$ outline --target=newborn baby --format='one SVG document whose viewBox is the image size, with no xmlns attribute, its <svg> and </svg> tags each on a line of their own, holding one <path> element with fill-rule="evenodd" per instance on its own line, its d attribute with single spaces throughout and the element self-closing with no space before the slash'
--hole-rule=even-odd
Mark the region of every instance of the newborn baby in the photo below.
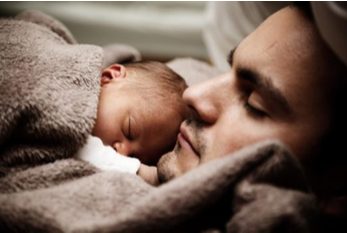
<svg viewBox="0 0 347 233">
<path fill-rule="evenodd" d="M 102 170 L 116 170 L 140 175 L 145 180 L 152 184 L 156 184 L 156 168 L 146 165 L 156 165 L 160 157 L 174 147 L 180 124 L 188 116 L 188 108 L 182 99 L 182 95 L 187 86 L 183 79 L 164 64 L 157 62 L 135 62 L 123 66 L 118 64 L 112 65 L 103 71 L 101 77 L 101 92 L 99 97 L 98 112 L 92 135 L 88 139 L 86 145 L 78 151 L 77 158 L 90 162 Z"/>
</svg>

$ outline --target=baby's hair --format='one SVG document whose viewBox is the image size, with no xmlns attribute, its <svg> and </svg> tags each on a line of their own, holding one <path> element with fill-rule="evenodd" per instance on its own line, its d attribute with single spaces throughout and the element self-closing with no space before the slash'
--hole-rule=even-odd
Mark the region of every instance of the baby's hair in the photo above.
<svg viewBox="0 0 347 233">
<path fill-rule="evenodd" d="M 183 92 L 187 87 L 185 80 L 179 75 L 163 63 L 155 61 L 142 61 L 140 62 L 135 62 L 124 64 L 127 70 L 130 70 L 138 74 L 133 78 L 137 81 L 141 82 L 141 85 L 146 85 L 146 80 L 153 84 L 154 83 L 167 90 L 183 94 Z M 142 72 L 140 75 L 138 71 Z"/>
<path fill-rule="evenodd" d="M 183 120 L 184 118 L 188 117 L 188 108 L 184 102 L 183 103 L 182 95 L 185 89 L 188 87 L 184 79 L 179 75 L 163 63 L 154 61 L 143 61 L 139 62 L 135 62 L 124 64 L 125 69 L 126 67 L 126 72 L 131 72 L 135 74 L 130 77 L 132 79 L 131 84 L 136 87 L 143 96 L 143 99 L 147 102 L 155 101 L 157 103 L 161 103 L 161 109 L 170 108 L 174 110 L 174 111 L 178 111 Z M 154 109 L 148 109 L 150 111 Z"/>
</svg>

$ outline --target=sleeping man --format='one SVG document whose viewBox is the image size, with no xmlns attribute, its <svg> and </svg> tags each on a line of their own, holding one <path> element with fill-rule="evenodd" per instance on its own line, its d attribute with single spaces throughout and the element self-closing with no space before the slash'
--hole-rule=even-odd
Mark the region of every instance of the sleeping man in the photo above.
<svg viewBox="0 0 347 233">
<path fill-rule="evenodd" d="M 195 111 L 195 116 L 182 123 L 175 150 L 161 158 L 158 165 L 159 177 L 161 181 L 166 181 L 183 174 L 199 165 L 223 156 L 255 142 L 267 139 L 279 139 L 289 146 L 303 166 L 310 184 L 319 201 L 323 211 L 334 216 L 347 216 L 346 199 L 337 196 L 346 196 L 347 180 L 347 166 L 343 148 L 344 133 L 346 129 L 346 115 L 341 104 L 344 104 L 345 96 L 344 91 L 347 80 L 347 71 L 345 66 L 330 50 L 322 39 L 308 12 L 304 8 L 288 7 L 273 15 L 229 53 L 228 60 L 231 68 L 229 72 L 211 80 L 189 88 L 183 94 L 184 101 Z"/>
<path fill-rule="evenodd" d="M 229 54 L 230 72 L 188 89 L 183 93 L 183 98 L 193 112 L 193 116 L 182 123 L 175 149 L 161 158 L 157 166 L 159 180 L 166 183 L 158 187 L 149 186 L 135 176 L 127 176 L 114 172 L 97 172 L 86 164 L 71 159 L 67 159 L 21 171 L 13 171 L 0 180 L 0 226 L 6 230 L 65 231 L 160 232 L 196 232 L 212 230 L 216 232 L 311 232 L 311 222 L 315 217 L 312 205 L 312 194 L 306 183 L 306 178 L 319 203 L 320 212 L 329 218 L 319 222 L 322 226 L 317 228 L 323 232 L 337 232 L 337 226 L 345 226 L 346 212 L 346 159 L 341 153 L 344 139 L 338 136 L 340 132 L 345 132 L 345 114 L 339 103 L 343 103 L 346 68 L 328 48 L 320 36 L 314 24 L 303 8 L 288 7 L 272 15 Z M 300 166 L 287 151 L 277 144 L 250 144 L 269 139 L 279 139 L 288 146 L 302 166 L 306 176 L 302 175 Z M 329 225 L 331 219 L 340 221 Z M 25 134 L 20 140 L 27 139 Z M 61 137 L 56 143 L 62 142 Z"/>
</svg>

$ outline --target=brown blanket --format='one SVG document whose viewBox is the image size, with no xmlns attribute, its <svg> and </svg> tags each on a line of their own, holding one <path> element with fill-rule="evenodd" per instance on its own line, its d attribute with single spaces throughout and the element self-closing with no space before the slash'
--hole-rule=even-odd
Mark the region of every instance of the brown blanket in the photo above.
<svg viewBox="0 0 347 233">
<path fill-rule="evenodd" d="M 85 141 L 93 126 L 98 98 L 99 88 L 99 77 L 102 65 L 103 50 L 97 46 L 81 45 L 75 44 L 66 28 L 58 26 L 53 18 L 36 13 L 19 17 L 22 19 L 35 18 L 54 20 L 40 25 L 17 20 L 0 20 L 0 160 L 3 176 L 0 180 L 0 232 L 18 231 L 33 232 L 189 232 L 310 232 L 311 222 L 315 215 L 315 199 L 310 193 L 304 176 L 298 163 L 280 142 L 263 142 L 206 164 L 172 181 L 157 188 L 148 185 L 137 176 L 114 172 L 100 172 L 90 164 L 72 158 L 75 152 Z"/>
<path fill-rule="evenodd" d="M 309 232 L 311 219 L 315 212 L 313 197 L 308 194 L 305 180 L 297 163 L 281 144 L 266 142 L 250 147 L 226 157 L 206 164 L 175 180 L 157 188 L 149 186 L 138 177 L 116 172 L 101 172 L 93 174 L 93 167 L 78 160 L 69 159 L 11 174 L 0 180 L 1 193 L 0 198 L 0 228 L 15 231 L 63 231 L 98 232 L 102 231 L 123 232 L 197 232 L 209 229 L 231 232 L 284 232 Z"/>
<path fill-rule="evenodd" d="M 99 89 L 99 79 L 104 51 L 99 47 L 88 45 L 75 45 L 69 44 L 67 39 L 68 33 L 63 37 L 53 31 L 48 27 L 25 21 L 1 19 L 0 24 L 0 147 L 0 172 L 6 173 L 6 168 L 11 168 L 20 165 L 37 164 L 54 161 L 58 159 L 72 157 L 85 141 L 93 126 L 97 108 Z M 55 28 L 60 25 L 56 23 Z M 66 31 L 63 27 L 61 31 Z"/>
</svg>

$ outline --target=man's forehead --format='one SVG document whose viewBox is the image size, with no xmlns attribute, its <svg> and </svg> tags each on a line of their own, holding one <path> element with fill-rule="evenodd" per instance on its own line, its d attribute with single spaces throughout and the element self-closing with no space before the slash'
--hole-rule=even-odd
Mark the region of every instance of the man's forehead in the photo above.
<svg viewBox="0 0 347 233">
<path fill-rule="evenodd" d="M 281 71 L 282 74 L 285 71 L 292 74 L 291 69 L 298 69 L 303 73 L 307 71 L 309 67 L 314 67 L 323 61 L 324 55 L 320 52 L 322 44 L 312 22 L 309 22 L 296 8 L 286 8 L 276 13 L 268 19 L 238 45 L 237 49 L 232 53 L 234 57 L 237 56 L 239 61 L 250 66 L 257 64 L 258 65 L 270 69 L 277 69 Z"/>
<path fill-rule="evenodd" d="M 288 40 L 297 40 L 305 36 L 309 35 L 308 31 L 312 31 L 313 27 L 313 23 L 306 18 L 297 8 L 286 7 L 272 15 L 268 18 L 253 32 L 249 36 L 250 38 L 255 39 L 261 41 L 267 41 L 270 47 L 277 45 L 276 43 Z M 244 42 L 247 42 L 247 37 Z M 294 34 L 298 33 L 299 35 Z"/>
</svg>

